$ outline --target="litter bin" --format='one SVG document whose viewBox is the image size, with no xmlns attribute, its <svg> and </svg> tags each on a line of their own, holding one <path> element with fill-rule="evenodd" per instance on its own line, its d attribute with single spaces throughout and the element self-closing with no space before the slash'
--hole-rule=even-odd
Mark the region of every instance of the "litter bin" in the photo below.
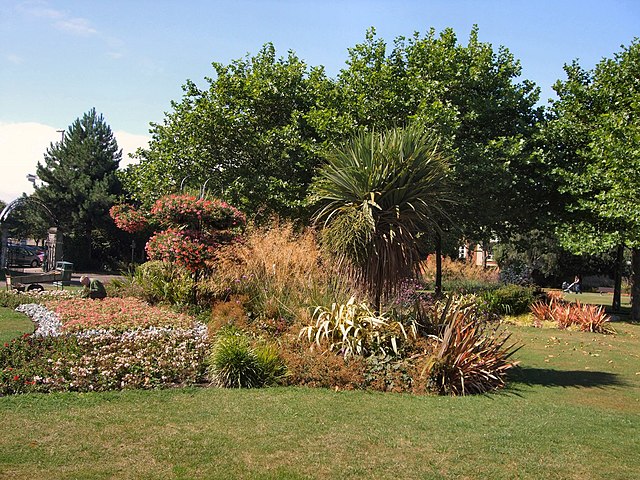
<svg viewBox="0 0 640 480">
<path fill-rule="evenodd" d="M 74 264 L 70 262 L 60 261 L 56 263 L 56 270 L 60 272 L 62 275 L 61 279 L 58 283 L 62 286 L 66 286 L 70 285 L 73 268 Z"/>
</svg>

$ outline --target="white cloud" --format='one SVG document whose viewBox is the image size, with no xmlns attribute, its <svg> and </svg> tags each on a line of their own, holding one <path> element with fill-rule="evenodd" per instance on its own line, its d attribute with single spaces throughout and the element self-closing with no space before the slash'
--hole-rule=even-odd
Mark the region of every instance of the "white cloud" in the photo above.
<svg viewBox="0 0 640 480">
<path fill-rule="evenodd" d="M 87 19 L 78 17 L 74 17 L 65 12 L 51 8 L 48 2 L 41 0 L 37 1 L 28 1 L 19 6 L 20 10 L 34 17 L 44 18 L 52 21 L 52 25 L 57 29 L 75 35 L 85 36 L 99 33 L 96 29 L 91 26 L 91 22 Z"/>
<path fill-rule="evenodd" d="M 17 65 L 22 64 L 24 61 L 24 59 L 18 55 L 14 54 L 9 54 L 4 57 L 9 61 L 9 62 Z"/>
<path fill-rule="evenodd" d="M 135 153 L 138 148 L 144 148 L 148 147 L 149 137 L 142 135 L 137 135 L 122 131 L 115 131 L 114 135 L 119 146 L 123 152 L 122 158 L 120 162 L 120 168 L 125 168 L 128 164 L 137 163 L 137 160 L 130 159 L 129 155 Z"/>
<path fill-rule="evenodd" d="M 54 24 L 57 29 L 76 35 L 85 36 L 92 35 L 98 33 L 97 30 L 91 27 L 90 23 L 87 19 L 81 18 L 69 18 L 54 22 Z"/>
<path fill-rule="evenodd" d="M 35 173 L 36 166 L 39 161 L 43 162 L 44 155 L 51 142 L 59 141 L 60 135 L 55 127 L 31 122 L 33 123 L 0 123 L 0 200 L 7 202 L 14 200 L 25 192 L 29 194 L 33 192 L 33 185 L 26 179 L 26 175 Z M 140 147 L 146 147 L 149 139 L 145 136 L 119 131 L 114 133 L 119 146 L 123 151 L 123 158 L 119 166 L 124 167 L 134 161 L 129 158 L 129 154 L 134 152 Z"/>
</svg>

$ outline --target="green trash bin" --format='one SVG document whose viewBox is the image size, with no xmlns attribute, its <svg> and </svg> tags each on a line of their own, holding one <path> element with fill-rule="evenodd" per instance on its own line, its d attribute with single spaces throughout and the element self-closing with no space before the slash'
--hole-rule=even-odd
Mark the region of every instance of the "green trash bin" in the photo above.
<svg viewBox="0 0 640 480">
<path fill-rule="evenodd" d="M 56 270 L 62 274 L 62 278 L 59 282 L 61 286 L 69 286 L 71 283 L 71 278 L 74 264 L 70 262 L 60 261 L 56 263 Z"/>
</svg>

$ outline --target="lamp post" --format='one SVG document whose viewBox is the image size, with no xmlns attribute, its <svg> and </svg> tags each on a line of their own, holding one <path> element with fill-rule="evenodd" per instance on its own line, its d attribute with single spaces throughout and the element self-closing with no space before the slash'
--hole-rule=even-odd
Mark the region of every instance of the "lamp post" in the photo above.
<svg viewBox="0 0 640 480">
<path fill-rule="evenodd" d="M 36 188 L 36 184 L 35 183 L 38 178 L 37 175 L 31 174 L 27 174 L 26 176 L 27 180 L 33 184 L 34 189 Z"/>
</svg>

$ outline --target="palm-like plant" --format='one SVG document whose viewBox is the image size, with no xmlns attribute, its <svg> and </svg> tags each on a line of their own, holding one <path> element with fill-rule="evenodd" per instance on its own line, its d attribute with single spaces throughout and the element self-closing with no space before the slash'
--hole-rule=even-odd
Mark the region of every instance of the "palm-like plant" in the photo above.
<svg viewBox="0 0 640 480">
<path fill-rule="evenodd" d="M 447 218 L 445 206 L 449 201 L 448 164 L 439 151 L 436 138 L 417 125 L 404 128 L 395 128 L 382 133 L 361 130 L 343 147 L 332 150 L 326 157 L 327 162 L 321 168 L 311 187 L 311 199 L 322 204 L 315 216 L 316 221 L 323 222 L 322 242 L 344 267 L 372 294 L 375 304 L 379 307 L 383 296 L 393 292 L 401 279 L 416 276 L 419 259 L 419 238 L 422 234 L 437 230 L 440 222 Z"/>
</svg>

